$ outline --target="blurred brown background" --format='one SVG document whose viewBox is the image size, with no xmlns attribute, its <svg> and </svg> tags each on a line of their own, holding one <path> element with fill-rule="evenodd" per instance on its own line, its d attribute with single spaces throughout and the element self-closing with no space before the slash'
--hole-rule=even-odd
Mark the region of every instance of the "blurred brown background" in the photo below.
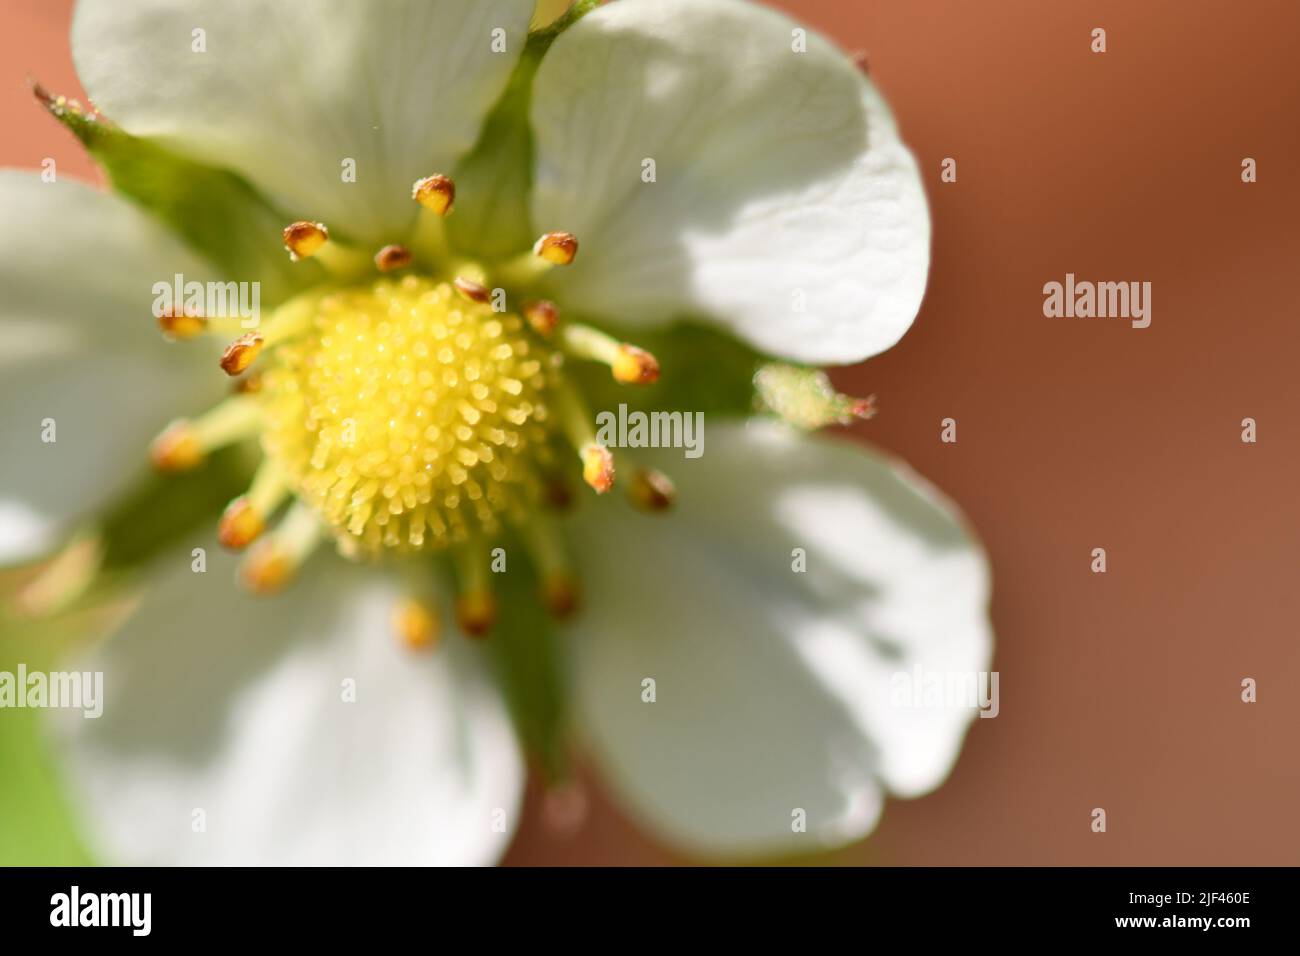
<svg viewBox="0 0 1300 956">
<path fill-rule="evenodd" d="M 1300 5 L 1291 0 L 988 0 L 791 0 L 775 4 L 854 51 L 862 48 L 924 170 L 934 221 L 934 260 L 927 298 L 914 329 L 888 354 L 836 375 L 842 388 L 878 394 L 883 413 L 854 432 L 900 454 L 962 504 L 987 544 L 994 566 L 1001 714 L 976 723 L 949 783 L 928 798 L 889 802 L 877 833 L 834 861 L 910 864 L 1300 864 L 1300 655 L 1295 622 L 1300 615 L 1300 427 L 1296 422 L 1300 304 Z M 0 165 L 34 167 L 50 155 L 65 175 L 96 176 L 78 146 L 34 105 L 25 81 L 35 76 L 56 92 L 80 95 L 67 48 L 70 0 L 7 0 L 0 49 Z M 537 793 L 509 860 L 516 863 L 660 863 L 674 859 L 633 830 L 588 779 L 589 814 L 575 834 L 549 826 Z M 1082 279 L 1152 281 L 1152 326 L 1141 331 L 1120 320 L 1044 318 L 1041 287 L 1069 272 Z M 1090 551 L 1107 548 L 1109 573 L 1090 573 Z M 1258 680 L 1259 703 L 1240 702 L 1242 677 Z M 1240 442 L 1240 421 L 1258 420 L 1259 444 Z M 1108 833 L 1090 833 L 1090 810 L 1107 809 Z M 944 417 L 958 420 L 958 444 L 938 440 Z M 942 158 L 958 160 L 958 182 L 939 182 Z M 1241 183 L 1242 158 L 1257 159 L 1259 182 Z M 1090 31 L 1107 30 L 1108 53 L 1090 53 Z"/>
</svg>

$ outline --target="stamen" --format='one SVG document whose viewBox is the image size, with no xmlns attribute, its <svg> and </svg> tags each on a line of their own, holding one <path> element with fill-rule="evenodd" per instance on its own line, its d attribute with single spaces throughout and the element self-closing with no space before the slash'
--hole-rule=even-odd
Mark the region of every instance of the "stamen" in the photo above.
<svg viewBox="0 0 1300 956">
<path fill-rule="evenodd" d="M 558 619 L 566 619 L 575 612 L 579 604 L 579 592 L 576 577 L 571 574 L 544 577 L 541 586 L 541 600 L 548 611 Z"/>
<path fill-rule="evenodd" d="M 610 490 L 614 483 L 615 473 L 612 453 L 602 445 L 593 443 L 583 447 L 580 453 L 583 464 L 583 479 L 599 494 L 603 494 Z"/>
<path fill-rule="evenodd" d="M 617 355 L 611 367 L 612 374 L 616 381 L 625 384 L 652 384 L 658 380 L 660 371 L 658 360 L 649 352 L 624 342 L 619 346 Z"/>
<path fill-rule="evenodd" d="M 164 312 L 158 316 L 158 323 L 163 332 L 168 338 L 176 340 L 188 340 L 199 336 L 207 330 L 207 320 L 200 315 L 189 311 L 172 309 Z"/>
<path fill-rule="evenodd" d="M 478 537 L 474 538 L 455 549 L 455 561 L 458 574 L 460 591 L 456 600 L 456 617 L 461 630 L 468 636 L 477 638 L 486 636 L 496 621 L 496 602 L 491 590 L 488 578 L 489 559 L 486 548 Z"/>
<path fill-rule="evenodd" d="M 220 366 L 231 377 L 241 374 L 250 367 L 262 350 L 264 343 L 263 336 L 257 332 L 249 332 L 239 337 L 226 348 L 220 360 Z"/>
<path fill-rule="evenodd" d="M 452 210 L 455 198 L 455 185 L 452 179 L 443 175 L 433 175 L 416 181 L 413 185 L 412 196 L 422 207 L 441 217 L 447 216 Z"/>
<path fill-rule="evenodd" d="M 623 384 L 652 384 L 658 380 L 660 372 L 658 360 L 650 352 L 627 343 L 622 343 L 588 325 L 577 323 L 567 323 L 561 331 L 561 340 L 566 352 L 577 358 L 601 362 L 609 366 L 614 379 Z"/>
<path fill-rule="evenodd" d="M 436 610 L 429 602 L 415 598 L 406 598 L 399 602 L 393 610 L 392 625 L 403 645 L 413 651 L 427 651 L 436 646 L 441 636 L 438 616 Z"/>
<path fill-rule="evenodd" d="M 676 500 L 676 489 L 670 478 L 661 471 L 641 468 L 635 471 L 628 487 L 628 497 L 632 504 L 640 510 L 652 513 L 659 513 L 669 510 Z"/>
<path fill-rule="evenodd" d="M 421 207 L 412 239 L 412 247 L 424 262 L 431 263 L 444 259 L 448 253 L 448 245 L 444 220 L 452 211 L 456 195 L 455 185 L 451 178 L 443 175 L 433 175 L 416 181 L 412 188 L 412 197 Z"/>
<path fill-rule="evenodd" d="M 491 291 L 482 283 L 466 277 L 458 277 L 452 282 L 455 288 L 467 300 L 480 303 L 488 303 L 491 298 Z"/>
<path fill-rule="evenodd" d="M 533 513 L 519 527 L 520 536 L 540 577 L 539 597 L 549 612 L 557 618 L 564 618 L 573 613 L 578 604 L 578 585 L 563 544 L 563 538 L 556 524 L 545 514 Z"/>
<path fill-rule="evenodd" d="M 556 407 L 559 423 L 570 443 L 577 452 L 582 463 L 584 481 L 598 493 L 603 494 L 613 486 L 615 473 L 612 453 L 596 441 L 594 421 L 580 396 L 569 382 L 561 380 L 555 384 Z"/>
<path fill-rule="evenodd" d="M 218 540 L 221 545 L 229 550 L 240 551 L 244 549 L 263 533 L 265 526 L 265 520 L 250 503 L 246 496 L 240 496 L 231 501 L 223 513 L 218 526 Z"/>
<path fill-rule="evenodd" d="M 309 258 L 314 258 L 330 271 L 340 275 L 357 275 L 366 269 L 365 257 L 357 250 L 348 248 L 331 239 L 327 227 L 322 222 L 297 221 L 284 228 L 282 235 L 285 247 L 289 252 L 291 260 L 295 262 Z"/>
<path fill-rule="evenodd" d="M 279 592 L 295 577 L 298 570 L 320 541 L 322 528 L 315 514 L 303 504 L 295 504 L 281 524 L 257 543 L 241 563 L 239 572 L 242 583 L 253 592 L 264 595 Z"/>
<path fill-rule="evenodd" d="M 175 472 L 188 470 L 199 465 L 211 450 L 257 434 L 261 423 L 260 412 L 255 400 L 249 397 L 236 395 L 222 401 L 200 417 L 192 420 L 179 419 L 170 423 L 151 444 L 150 455 L 153 465 L 163 472 Z"/>
<path fill-rule="evenodd" d="M 405 246 L 393 244 L 385 246 L 374 255 L 374 262 L 379 271 L 385 273 L 392 272 L 410 265 L 413 257 L 411 251 Z"/>
<path fill-rule="evenodd" d="M 573 262 L 578 252 L 578 240 L 573 234 L 565 232 L 551 232 L 543 235 L 536 241 L 533 247 L 534 255 L 554 265 L 568 266 Z"/>
<path fill-rule="evenodd" d="M 198 466 L 206 458 L 194 432 L 193 422 L 185 420 L 178 420 L 173 422 L 156 437 L 150 446 L 150 457 L 153 465 L 157 470 L 165 472 L 177 472 L 186 471 Z"/>
<path fill-rule="evenodd" d="M 285 248 L 289 251 L 292 262 L 312 257 L 325 246 L 329 238 L 328 230 L 324 223 L 303 221 L 298 221 L 284 228 L 283 237 Z"/>
<path fill-rule="evenodd" d="M 495 265 L 493 275 L 505 286 L 527 286 L 538 281 L 554 267 L 571 265 L 578 253 L 578 240 L 573 234 L 564 232 L 549 232 L 538 238 L 530 251 Z"/>
<path fill-rule="evenodd" d="M 236 315 L 205 316 L 193 308 L 173 308 L 163 312 L 157 316 L 158 325 L 165 338 L 172 341 L 188 341 L 205 334 L 237 334 L 246 329 L 243 317 Z"/>
<path fill-rule="evenodd" d="M 540 335 L 546 338 L 550 338 L 554 332 L 559 320 L 559 311 L 556 305 L 548 300 L 534 300 L 525 303 L 522 308 L 523 313 L 530 326 Z"/>
<path fill-rule="evenodd" d="M 290 493 L 279 468 L 265 460 L 259 468 L 249 492 L 232 500 L 225 510 L 218 526 L 218 541 L 226 549 L 237 551 L 245 549 L 264 532 L 268 518 Z"/>
<path fill-rule="evenodd" d="M 487 591 L 471 591 L 457 596 L 456 609 L 458 624 L 466 636 L 477 638 L 485 637 L 490 631 L 496 620 L 496 603 L 493 594 Z"/>
<path fill-rule="evenodd" d="M 295 337 L 310 328 L 322 296 L 319 292 L 310 292 L 299 296 L 280 306 L 262 326 L 260 330 L 244 333 L 227 346 L 220 360 L 221 368 L 232 377 L 242 374 L 253 364 L 264 349 Z"/>
</svg>

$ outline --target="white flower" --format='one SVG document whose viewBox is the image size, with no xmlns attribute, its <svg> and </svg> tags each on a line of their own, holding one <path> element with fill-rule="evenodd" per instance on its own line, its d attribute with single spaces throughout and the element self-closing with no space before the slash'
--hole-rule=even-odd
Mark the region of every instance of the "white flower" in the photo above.
<svg viewBox="0 0 1300 956">
<path fill-rule="evenodd" d="M 489 863 L 503 851 L 519 812 L 523 765 L 497 679 L 479 645 L 447 639 L 434 653 L 415 654 L 391 638 L 395 605 L 411 638 L 429 638 L 454 604 L 463 629 L 489 624 L 493 610 L 483 549 L 511 527 L 530 548 L 509 566 L 536 569 L 549 603 L 562 612 L 573 573 L 584 597 L 561 642 L 576 729 L 622 801 L 661 836 L 691 851 L 741 857 L 839 846 L 872 830 L 885 792 L 915 796 L 940 784 L 954 761 L 972 711 L 891 707 L 890 680 L 899 671 L 979 672 L 990 657 L 987 563 L 953 507 L 907 470 L 877 453 L 763 420 L 709 421 L 704 456 L 684 462 L 679 449 L 645 453 L 641 465 L 674 474 L 674 511 L 651 517 L 615 498 L 588 496 L 556 532 L 538 506 L 553 447 L 572 449 L 558 463 L 603 492 L 613 477 L 607 452 L 592 447 L 574 360 L 605 361 L 622 381 L 653 381 L 658 363 L 595 328 L 660 328 L 684 317 L 714 324 L 764 354 L 799 363 L 852 363 L 891 347 L 915 318 L 928 268 L 929 220 L 917 171 L 875 86 L 815 34 L 799 52 L 787 18 L 739 0 L 622 0 L 588 13 L 552 42 L 525 47 L 532 0 L 301 0 L 295 3 L 80 0 L 72 34 L 77 68 L 97 110 L 169 165 L 141 180 L 105 161 L 124 198 L 14 172 L 0 176 L 0 360 L 6 466 L 0 490 L 0 551 L 11 560 L 41 554 L 134 485 L 147 441 L 178 414 L 199 415 L 164 432 L 154 458 L 177 468 L 232 440 L 260 437 L 265 456 L 251 490 L 222 520 L 225 544 L 247 545 L 286 498 L 291 511 L 244 559 L 244 579 L 269 591 L 304 565 L 295 585 L 273 600 L 247 596 L 229 584 L 233 561 L 209 540 L 184 540 L 155 557 L 138 607 L 84 666 L 105 671 L 104 717 L 58 724 L 69 785 L 93 847 L 108 861 L 160 863 Z M 205 340 L 167 345 L 147 320 L 156 281 L 261 280 L 274 315 L 223 355 L 227 371 L 266 367 L 261 392 L 230 397 Z M 562 322 L 550 340 L 478 302 L 498 282 L 556 303 Z M 247 219 L 208 217 L 208 199 L 240 212 L 302 221 L 287 240 L 306 262 L 265 266 Z M 456 555 L 458 587 L 412 559 L 372 568 L 312 549 L 330 536 L 349 554 L 438 551 Z M 426 186 L 427 212 L 410 200 L 413 181 L 454 172 L 457 216 L 442 221 L 451 181 Z M 228 319 L 175 313 L 168 328 L 177 335 L 236 328 Z M 491 437 L 520 394 L 519 445 Z M 107 157 L 112 137 L 53 103 Z M 410 267 L 401 281 L 361 274 L 382 245 L 381 266 Z M 541 230 L 557 230 L 544 251 L 558 266 L 526 249 Z M 527 105 L 533 152 L 525 127 L 496 104 Z M 42 420 L 57 422 L 57 442 L 38 445 Z M 206 547 L 206 573 L 191 570 L 191 548 Z M 437 469 L 419 466 L 420 448 L 437 451 Z M 186 188 L 199 176 L 218 176 L 197 196 Z M 643 496 L 663 488 L 622 474 Z M 439 282 L 461 276 L 461 298 Z"/>
</svg>

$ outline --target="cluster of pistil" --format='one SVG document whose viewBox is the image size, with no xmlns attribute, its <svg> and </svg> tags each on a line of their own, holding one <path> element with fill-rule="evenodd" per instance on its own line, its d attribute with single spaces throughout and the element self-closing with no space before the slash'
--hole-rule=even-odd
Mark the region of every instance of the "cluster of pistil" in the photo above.
<svg viewBox="0 0 1300 956">
<path fill-rule="evenodd" d="M 565 321 L 553 301 L 520 294 L 518 309 L 507 308 L 505 289 L 491 287 L 490 277 L 515 290 L 527 290 L 551 269 L 573 263 L 579 243 L 571 233 L 546 232 L 526 254 L 486 268 L 450 254 L 442 224 L 455 203 L 455 184 L 443 175 L 416 181 L 412 196 L 422 209 L 411 245 L 386 245 L 371 257 L 332 238 L 325 223 L 298 221 L 284 228 L 283 241 L 292 260 L 315 259 L 331 273 L 331 282 L 290 299 L 254 330 L 241 330 L 239 317 L 201 315 L 179 308 L 158 318 L 164 333 L 175 339 L 238 333 L 222 354 L 219 366 L 235 380 L 235 393 L 200 417 L 175 421 L 153 442 L 154 465 L 170 472 L 196 467 L 214 448 L 259 436 L 264 456 L 249 489 L 226 507 L 217 532 L 222 546 L 245 554 L 239 576 L 256 593 L 271 593 L 286 585 L 320 542 L 329 536 L 348 557 L 431 551 L 450 552 L 458 574 L 457 618 L 466 634 L 488 632 L 496 615 L 489 574 L 489 542 L 509 527 L 525 545 L 541 582 L 541 599 L 554 614 L 565 615 L 577 605 L 577 589 L 563 543 L 549 513 L 570 500 L 564 475 L 575 452 L 583 479 L 598 494 L 611 490 L 615 477 L 613 454 L 595 440 L 593 417 L 563 370 L 566 358 L 603 362 L 621 384 L 651 384 L 659 378 L 653 355 L 584 324 Z M 438 617 L 426 587 L 413 577 L 412 596 L 395 610 L 394 625 L 404 642 L 427 647 L 438 640 Z M 637 468 L 627 486 L 631 501 L 646 511 L 664 511 L 674 501 L 672 482 L 660 472 Z"/>
</svg>

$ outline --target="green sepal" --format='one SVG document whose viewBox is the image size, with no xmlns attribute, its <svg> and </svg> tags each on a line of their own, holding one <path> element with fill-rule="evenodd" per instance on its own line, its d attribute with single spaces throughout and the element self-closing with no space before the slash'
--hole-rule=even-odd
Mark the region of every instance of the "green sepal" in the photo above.
<svg viewBox="0 0 1300 956">
<path fill-rule="evenodd" d="M 491 575 L 499 609 L 497 621 L 484 643 L 517 733 L 527 755 L 548 784 L 564 780 L 569 775 L 569 745 L 568 682 L 564 665 L 561 626 L 544 610 L 539 601 L 536 575 L 526 561 L 514 560 L 506 573 Z M 523 548 L 507 546 L 507 554 L 521 554 Z"/>
<path fill-rule="evenodd" d="M 261 301 L 274 305 L 326 276 L 318 262 L 291 263 L 282 243 L 282 230 L 291 220 L 274 210 L 250 184 L 234 173 L 186 159 L 152 141 L 129 134 L 102 117 L 88 113 L 75 101 L 53 96 L 37 85 L 35 95 L 51 114 L 70 130 L 103 168 L 114 191 L 133 201 L 171 229 L 190 247 L 220 269 L 228 280 L 262 282 Z"/>
<path fill-rule="evenodd" d="M 833 425 L 846 425 L 857 419 L 869 419 L 875 415 L 874 396 L 859 398 L 843 394 L 835 390 L 826 372 L 820 369 L 778 362 L 764 363 L 753 376 L 760 410 L 770 412 L 798 428 L 811 431 Z"/>
<path fill-rule="evenodd" d="M 131 570 L 147 564 L 154 557 L 187 537 L 198 539 L 210 537 L 225 506 L 248 487 L 253 472 L 243 447 L 231 446 L 216 451 L 195 470 L 179 474 L 151 474 L 113 504 L 99 519 L 99 533 L 103 550 L 103 568 L 107 571 Z"/>
<path fill-rule="evenodd" d="M 542 60 L 556 38 L 599 4 L 594 0 L 580 0 L 550 25 L 531 33 L 506 88 L 485 121 L 474 149 L 460 161 L 454 174 L 457 196 L 455 213 L 447 219 L 448 235 L 456 248 L 468 254 L 487 259 L 502 258 L 530 247 L 536 236 L 531 224 L 530 195 L 533 181 L 534 143 L 529 117 L 534 76 Z"/>
</svg>

